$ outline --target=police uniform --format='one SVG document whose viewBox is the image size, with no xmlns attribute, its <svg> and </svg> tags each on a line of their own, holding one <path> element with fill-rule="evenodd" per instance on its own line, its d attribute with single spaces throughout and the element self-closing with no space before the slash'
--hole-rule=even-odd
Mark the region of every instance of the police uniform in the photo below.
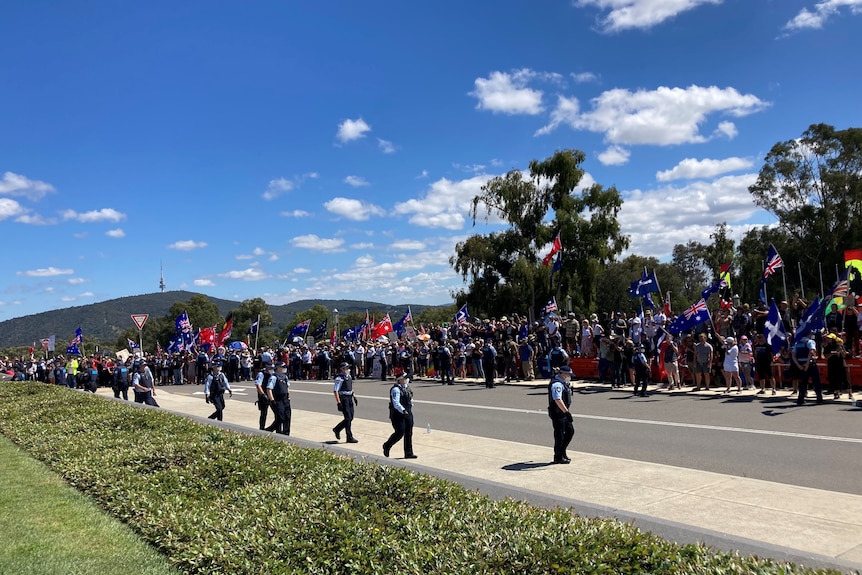
<svg viewBox="0 0 862 575">
<path fill-rule="evenodd" d="M 383 453 L 388 458 L 391 449 L 402 437 L 404 441 L 404 459 L 413 459 L 417 457 L 413 452 L 412 437 L 414 422 L 412 411 L 412 391 L 409 387 L 409 379 L 403 374 L 396 377 L 396 382 L 390 390 L 389 415 L 393 428 L 393 433 L 383 445 Z"/>
<path fill-rule="evenodd" d="M 267 396 L 272 406 L 275 417 L 275 421 L 272 426 L 272 430 L 279 434 L 290 435 L 290 426 L 292 413 L 290 404 L 289 393 L 289 380 L 286 374 L 287 365 L 279 361 L 276 365 L 277 373 L 270 377 L 267 386 Z"/>
<path fill-rule="evenodd" d="M 154 379 L 145 362 L 136 362 L 137 369 L 132 379 L 132 386 L 134 389 L 135 403 L 143 403 L 157 407 L 159 407 L 153 396 L 155 395 L 154 384 Z"/>
<path fill-rule="evenodd" d="M 118 362 L 114 368 L 113 377 L 113 384 L 112 388 L 114 393 L 114 397 L 119 399 L 122 395 L 123 400 L 128 400 L 128 390 L 130 382 L 129 369 L 124 362 Z"/>
<path fill-rule="evenodd" d="M 212 366 L 213 372 L 207 376 L 206 382 L 204 386 L 204 393 L 208 402 L 213 404 L 216 411 L 208 417 L 222 422 L 223 416 L 223 411 L 225 407 L 224 391 L 227 391 L 231 397 L 232 393 L 227 377 L 221 371 L 222 366 L 220 362 L 213 362 Z M 223 391 L 219 390 L 218 381 L 220 379 L 226 389 Z"/>
<path fill-rule="evenodd" d="M 568 366 L 562 366 L 559 374 L 553 377 L 548 385 L 548 394 L 549 402 L 548 413 L 552 421 L 554 436 L 554 464 L 567 464 L 571 461 L 566 454 L 566 450 L 574 435 L 574 427 L 571 413 L 569 409 L 572 400 L 571 389 L 566 374 L 571 378 L 572 372 Z M 558 404 L 563 403 L 564 409 Z"/>
<path fill-rule="evenodd" d="M 817 404 L 823 404 L 822 388 L 819 371 L 818 367 L 815 360 L 817 354 L 815 342 L 808 337 L 803 337 L 793 345 L 792 360 L 794 368 L 799 381 L 799 389 L 796 403 L 800 406 L 804 405 L 809 382 L 810 380 L 814 388 Z"/>
<path fill-rule="evenodd" d="M 340 431 L 346 431 L 347 439 L 347 443 L 358 443 L 358 440 L 353 436 L 351 427 L 354 416 L 354 409 L 356 401 L 353 388 L 353 380 L 350 375 L 349 370 L 349 364 L 343 362 L 340 366 L 339 374 L 334 378 L 334 386 L 333 391 L 337 402 L 338 408 L 342 412 L 343 420 L 333 429 L 336 439 L 340 439 Z"/>
<path fill-rule="evenodd" d="M 272 367 L 272 363 L 266 363 L 261 371 L 257 375 L 254 382 L 258 396 L 257 405 L 260 412 L 259 423 L 259 429 L 269 431 L 274 431 L 274 424 L 266 428 L 266 421 L 270 405 L 270 401 L 267 395 L 266 390 L 270 382 L 274 377 L 271 371 Z"/>
</svg>

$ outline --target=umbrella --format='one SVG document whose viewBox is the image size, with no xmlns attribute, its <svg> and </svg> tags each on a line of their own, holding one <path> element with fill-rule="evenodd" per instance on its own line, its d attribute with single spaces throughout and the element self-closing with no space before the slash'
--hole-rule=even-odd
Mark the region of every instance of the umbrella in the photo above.
<svg viewBox="0 0 862 575">
<path fill-rule="evenodd" d="M 384 335 L 380 335 L 376 340 L 377 342 L 382 343 L 389 343 L 389 341 L 390 341 L 388 337 Z"/>
<path fill-rule="evenodd" d="M 238 350 L 243 350 L 248 349 L 248 348 L 247 344 L 241 341 L 235 341 L 231 343 L 227 346 L 231 349 Z"/>
<path fill-rule="evenodd" d="M 429 341 L 431 338 L 432 337 L 428 334 L 420 334 L 417 338 L 423 341 Z"/>
</svg>

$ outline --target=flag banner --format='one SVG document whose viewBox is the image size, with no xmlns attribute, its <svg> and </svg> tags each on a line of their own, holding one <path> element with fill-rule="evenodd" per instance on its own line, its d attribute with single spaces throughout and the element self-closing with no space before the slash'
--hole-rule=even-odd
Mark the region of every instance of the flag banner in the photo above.
<svg viewBox="0 0 862 575">
<path fill-rule="evenodd" d="M 198 340 L 201 345 L 206 344 L 214 344 L 217 333 L 216 335 L 216 326 L 201 329 L 198 335 Z"/>
<path fill-rule="evenodd" d="M 225 341 L 231 336 L 233 323 L 233 319 L 232 314 L 229 314 L 227 319 L 223 328 L 217 335 L 214 343 L 215 343 L 217 347 L 223 346 Z"/>
<path fill-rule="evenodd" d="M 553 292 L 553 282 L 554 274 L 562 269 L 562 256 L 561 252 L 558 252 L 551 271 L 550 276 L 550 288 Z"/>
<path fill-rule="evenodd" d="M 336 328 L 334 326 L 333 328 L 330 335 L 330 345 L 335 345 L 337 338 Z"/>
<path fill-rule="evenodd" d="M 453 321 L 456 324 L 460 325 L 466 323 L 470 316 L 467 309 L 467 305 L 465 302 L 455 315 Z"/>
<path fill-rule="evenodd" d="M 317 340 L 325 338 L 327 331 L 327 326 L 328 320 L 324 319 L 322 323 L 315 328 L 311 333 L 311 337 Z"/>
<path fill-rule="evenodd" d="M 157 354 L 161 355 L 164 352 L 161 346 L 157 341 L 156 344 L 156 350 Z"/>
<path fill-rule="evenodd" d="M 412 316 L 409 307 L 407 311 L 404 315 L 400 320 L 393 325 L 393 331 L 395 331 L 399 337 L 403 334 L 406 328 L 406 323 L 412 320 Z"/>
<path fill-rule="evenodd" d="M 387 314 L 378 324 L 373 327 L 371 334 L 371 338 L 376 339 L 381 336 L 387 335 L 394 330 L 391 321 L 390 316 Z"/>
<path fill-rule="evenodd" d="M 169 353 L 178 353 L 184 350 L 183 338 L 179 336 L 174 336 L 169 342 L 165 350 Z"/>
<path fill-rule="evenodd" d="M 82 334 L 82 330 L 79 326 L 76 330 L 74 339 L 72 341 L 77 344 L 81 344 L 83 340 Z"/>
<path fill-rule="evenodd" d="M 66 353 L 72 355 L 82 355 L 80 351 L 75 342 L 72 342 L 67 348 Z"/>
<path fill-rule="evenodd" d="M 137 342 L 131 339 L 127 338 L 128 345 L 130 349 L 140 349 L 140 347 Z"/>
<path fill-rule="evenodd" d="M 191 329 L 191 325 L 186 311 L 184 311 L 175 319 L 175 331 L 185 331 Z"/>
<path fill-rule="evenodd" d="M 55 351 L 56 340 L 56 336 L 55 335 L 51 335 L 48 339 L 49 340 L 48 347 L 48 351 Z"/>
<path fill-rule="evenodd" d="M 558 233 L 553 242 L 550 252 L 543 258 L 542 262 L 544 266 L 548 266 L 553 258 L 557 253 L 561 251 L 561 242 L 560 237 Z"/>
<path fill-rule="evenodd" d="M 826 304 L 832 298 L 826 298 L 822 299 L 817 296 L 806 309 L 793 336 L 792 342 L 795 342 L 808 335 L 825 327 L 825 318 Z"/>
<path fill-rule="evenodd" d="M 659 291 L 658 281 L 654 271 L 649 274 L 645 266 L 641 278 L 631 283 L 628 293 L 632 297 L 641 297 L 649 293 Z"/>
<path fill-rule="evenodd" d="M 710 315 L 704 298 L 689 307 L 668 326 L 668 332 L 674 335 L 690 330 L 699 324 L 709 320 Z"/>
<path fill-rule="evenodd" d="M 257 334 L 259 327 L 259 319 L 256 320 L 256 321 L 252 323 L 247 333 L 251 335 Z"/>
<path fill-rule="evenodd" d="M 656 309 L 655 303 L 653 301 L 650 293 L 648 293 L 643 296 L 643 305 L 652 310 Z"/>
<path fill-rule="evenodd" d="M 346 329 L 342 331 L 342 335 L 344 339 L 354 341 L 358 338 L 359 333 L 364 329 L 364 326 L 354 326 Z"/>
<path fill-rule="evenodd" d="M 767 343 L 771 347 L 773 355 L 778 353 L 785 344 L 787 340 L 787 334 L 776 302 L 772 300 L 768 314 L 764 325 L 764 329 L 763 333 Z"/>
<path fill-rule="evenodd" d="M 543 316 L 558 310 L 557 303 L 555 297 L 551 297 L 553 298 L 542 308 L 542 314 Z"/>
<path fill-rule="evenodd" d="M 671 293 L 669 290 L 665 295 L 663 310 L 664 315 L 668 318 L 672 315 L 671 304 Z"/>
<path fill-rule="evenodd" d="M 291 331 L 288 337 L 289 341 L 296 337 L 304 338 L 308 330 L 310 323 L 310 319 L 308 319 L 295 326 Z"/>
<path fill-rule="evenodd" d="M 49 338 L 43 338 L 41 341 L 41 346 L 42 350 L 47 351 L 49 346 L 50 342 Z"/>
<path fill-rule="evenodd" d="M 784 266 L 784 263 L 773 244 L 770 244 L 767 255 L 765 266 L 763 273 L 763 278 L 764 280 L 772 275 L 780 268 Z"/>
</svg>

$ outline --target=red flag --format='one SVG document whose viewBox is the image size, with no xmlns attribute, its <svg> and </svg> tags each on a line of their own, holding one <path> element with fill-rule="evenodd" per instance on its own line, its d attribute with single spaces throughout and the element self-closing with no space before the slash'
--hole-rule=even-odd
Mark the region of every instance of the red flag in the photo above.
<svg viewBox="0 0 862 575">
<path fill-rule="evenodd" d="M 222 330 L 218 334 L 215 339 L 216 348 L 224 345 L 224 341 L 230 337 L 232 330 L 233 321 L 232 314 L 229 315 Z"/>
<path fill-rule="evenodd" d="M 199 335 L 199 340 L 201 344 L 205 344 L 209 343 L 211 344 L 215 342 L 216 334 L 216 328 L 215 326 L 206 328 L 201 329 Z"/>
<path fill-rule="evenodd" d="M 558 233 L 553 242 L 551 250 L 543 259 L 543 265 L 548 266 L 553 258 L 561 249 L 561 242 L 560 237 Z"/>
<path fill-rule="evenodd" d="M 381 336 L 386 335 L 393 331 L 391 320 L 388 314 L 376 325 L 375 325 L 372 331 L 371 336 L 372 339 L 376 339 Z"/>
<path fill-rule="evenodd" d="M 665 299 L 663 307 L 663 311 L 664 315 L 668 318 L 672 315 L 671 306 L 671 300 L 670 302 L 671 292 L 669 291 L 665 294 Z"/>
<path fill-rule="evenodd" d="M 335 345 L 336 339 L 336 330 L 333 326 L 332 332 L 331 330 L 330 343 L 331 345 Z"/>
</svg>

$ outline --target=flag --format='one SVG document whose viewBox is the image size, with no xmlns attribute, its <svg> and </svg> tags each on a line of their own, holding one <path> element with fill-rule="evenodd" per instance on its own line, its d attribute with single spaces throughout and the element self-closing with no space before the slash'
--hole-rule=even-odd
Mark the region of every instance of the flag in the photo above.
<svg viewBox="0 0 862 575">
<path fill-rule="evenodd" d="M 722 270 L 719 274 L 719 278 L 710 286 L 704 289 L 701 294 L 703 300 L 708 300 L 711 295 L 718 293 L 723 290 L 729 289 L 729 270 L 730 264 L 722 264 Z"/>
<path fill-rule="evenodd" d="M 324 319 L 322 323 L 314 329 L 311 333 L 311 335 L 315 340 L 322 339 L 326 336 L 328 319 Z"/>
<path fill-rule="evenodd" d="M 659 290 L 658 282 L 654 271 L 649 274 L 646 267 L 644 267 L 641 278 L 631 283 L 628 293 L 632 297 L 641 297 L 652 292 L 658 292 Z"/>
<path fill-rule="evenodd" d="M 230 337 L 232 332 L 233 320 L 232 313 L 229 314 L 225 323 L 222 330 L 218 333 L 215 339 L 215 343 L 217 347 L 223 346 L 225 341 Z"/>
<path fill-rule="evenodd" d="M 186 311 L 184 311 L 175 319 L 175 331 L 184 331 L 191 330 L 191 325 Z"/>
<path fill-rule="evenodd" d="M 157 354 L 161 355 L 163 352 L 163 350 L 161 346 L 157 340 L 156 345 L 156 350 Z"/>
<path fill-rule="evenodd" d="M 774 245 L 770 244 L 768 251 L 762 278 L 764 280 L 772 275 L 780 268 L 784 266 L 783 260 L 778 253 Z"/>
<path fill-rule="evenodd" d="M 407 311 L 401 319 L 393 325 L 393 331 L 395 331 L 399 337 L 402 335 L 406 328 L 405 325 L 407 322 L 412 321 L 412 317 L 411 312 L 409 306 Z"/>
<path fill-rule="evenodd" d="M 211 344 L 215 342 L 216 334 L 216 327 L 214 326 L 212 327 L 204 328 L 199 331 L 198 336 L 198 340 L 201 345 L 206 344 Z"/>
<path fill-rule="evenodd" d="M 79 344 L 83 343 L 82 342 L 82 330 L 80 327 L 76 329 L 74 340 L 73 338 L 72 343 Z"/>
<path fill-rule="evenodd" d="M 557 256 L 554 262 L 550 275 L 550 287 L 553 292 L 553 280 L 554 274 L 562 269 L 562 261 L 561 256 L 562 256 L 561 252 L 558 252 Z"/>
<path fill-rule="evenodd" d="M 354 326 L 346 329 L 342 331 L 343 338 L 347 340 L 351 340 L 355 341 L 360 330 L 360 326 Z"/>
<path fill-rule="evenodd" d="M 66 354 L 73 355 L 82 355 L 76 343 L 74 341 L 69 344 L 66 351 Z"/>
<path fill-rule="evenodd" d="M 310 323 L 310 318 L 298 324 L 293 328 L 289 334 L 288 339 L 291 340 L 296 337 L 300 337 L 304 339 L 308 331 Z"/>
<path fill-rule="evenodd" d="M 333 328 L 330 335 L 330 345 L 335 345 L 337 338 L 336 329 L 334 326 Z"/>
<path fill-rule="evenodd" d="M 826 305 L 832 298 L 826 298 L 822 299 L 817 296 L 806 309 L 793 336 L 792 342 L 795 342 L 806 336 L 810 335 L 813 332 L 824 328 L 824 324 Z"/>
<path fill-rule="evenodd" d="M 787 340 L 787 336 L 776 301 L 772 300 L 770 307 L 764 326 L 763 332 L 767 342 L 771 347 L 773 355 L 778 353 L 785 344 Z"/>
<path fill-rule="evenodd" d="M 543 316 L 559 309 L 556 302 L 555 297 L 552 297 L 546 305 L 542 309 L 542 314 Z"/>
<path fill-rule="evenodd" d="M 648 293 L 643 296 L 643 305 L 654 311 L 656 307 L 651 297 L 650 293 Z"/>
<path fill-rule="evenodd" d="M 849 274 L 850 266 L 844 268 L 844 270 L 830 292 L 830 298 L 828 299 L 839 297 L 846 297 L 850 295 Z M 856 295 L 862 295 L 861 293 Z"/>
<path fill-rule="evenodd" d="M 664 315 L 668 318 L 672 315 L 671 304 L 671 292 L 669 291 L 665 293 L 665 298 L 663 307 L 663 311 Z"/>
<path fill-rule="evenodd" d="M 140 347 L 137 342 L 129 338 L 127 338 L 128 345 L 130 349 L 140 349 Z"/>
<path fill-rule="evenodd" d="M 169 353 L 178 353 L 183 350 L 181 349 L 182 341 L 182 337 L 174 336 L 169 342 L 165 350 Z"/>
<path fill-rule="evenodd" d="M 393 328 L 389 314 L 387 314 L 378 324 L 374 326 L 371 332 L 371 339 L 376 339 L 381 336 L 386 335 L 393 331 Z"/>
<path fill-rule="evenodd" d="M 32 356 L 35 350 L 36 344 L 35 340 L 31 346 L 30 345 L 29 351 L 29 355 Z"/>
<path fill-rule="evenodd" d="M 259 325 L 260 319 L 258 315 L 258 319 L 252 323 L 247 333 L 250 335 L 257 334 L 259 327 Z"/>
<path fill-rule="evenodd" d="M 367 340 L 369 335 L 372 322 L 369 316 L 368 310 L 366 309 L 365 319 L 361 325 L 362 329 L 357 333 L 357 337 L 363 340 Z"/>
<path fill-rule="evenodd" d="M 559 232 L 552 243 L 551 251 L 544 257 L 542 261 L 544 266 L 548 266 L 550 263 L 554 255 L 561 251 L 561 242 Z"/>
<path fill-rule="evenodd" d="M 466 323 L 470 316 L 467 309 L 467 305 L 465 302 L 455 315 L 453 320 L 455 324 L 462 324 Z"/>
<path fill-rule="evenodd" d="M 668 326 L 668 332 L 675 335 L 693 328 L 697 325 L 710 319 L 710 315 L 704 298 L 697 302 L 685 310 L 681 315 L 676 317 L 672 323 Z"/>
</svg>

